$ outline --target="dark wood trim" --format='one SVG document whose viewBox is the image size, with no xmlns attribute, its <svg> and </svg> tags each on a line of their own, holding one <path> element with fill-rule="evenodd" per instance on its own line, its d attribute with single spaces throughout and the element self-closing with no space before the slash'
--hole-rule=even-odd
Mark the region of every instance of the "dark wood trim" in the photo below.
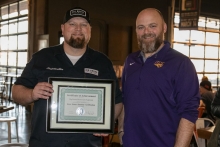
<svg viewBox="0 0 220 147">
<path fill-rule="evenodd" d="M 20 0 L 1 0 L 0 2 L 0 6 L 3 6 L 11 3 L 18 2 Z"/>
</svg>

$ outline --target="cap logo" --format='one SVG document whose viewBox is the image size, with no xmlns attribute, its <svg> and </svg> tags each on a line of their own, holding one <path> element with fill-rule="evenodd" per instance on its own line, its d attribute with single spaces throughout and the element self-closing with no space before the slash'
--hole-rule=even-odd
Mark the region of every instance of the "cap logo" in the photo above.
<svg viewBox="0 0 220 147">
<path fill-rule="evenodd" d="M 81 9 L 74 9 L 70 11 L 70 16 L 79 15 L 86 17 L 86 11 L 85 11 Z"/>
</svg>

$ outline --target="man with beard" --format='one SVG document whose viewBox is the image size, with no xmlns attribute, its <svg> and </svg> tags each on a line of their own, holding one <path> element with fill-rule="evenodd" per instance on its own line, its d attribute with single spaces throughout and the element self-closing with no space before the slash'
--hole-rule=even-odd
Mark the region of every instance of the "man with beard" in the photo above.
<svg viewBox="0 0 220 147">
<path fill-rule="evenodd" d="M 64 17 L 63 24 L 61 24 L 62 35 L 64 36 L 64 42 L 60 45 L 42 49 L 33 55 L 31 60 L 27 64 L 21 75 L 16 81 L 12 91 L 14 101 L 23 105 L 26 105 L 34 102 L 34 107 L 32 117 L 32 130 L 29 142 L 29 147 L 102 147 L 102 136 L 107 136 L 107 134 L 67 133 L 50 133 L 46 132 L 46 123 L 47 99 L 51 97 L 54 90 L 52 86 L 48 81 L 48 77 L 64 77 L 81 78 L 104 79 L 112 79 L 116 81 L 115 96 L 115 117 L 116 119 L 122 109 L 121 94 L 112 63 L 105 55 L 92 49 L 87 45 L 91 36 L 91 30 L 89 13 L 85 10 L 79 7 L 75 7 L 67 11 Z"/>
<path fill-rule="evenodd" d="M 148 8 L 141 11 L 138 15 L 136 21 L 136 31 L 139 49 L 141 50 L 129 55 L 125 62 L 122 77 L 122 90 L 124 110 L 119 117 L 119 137 L 122 138 L 121 143 L 125 147 L 188 147 L 192 138 L 195 122 L 198 117 L 198 108 L 200 100 L 198 78 L 194 66 L 188 57 L 178 52 L 170 47 L 170 43 L 164 40 L 164 33 L 166 32 L 167 28 L 162 15 L 157 9 L 152 8 Z"/>
</svg>

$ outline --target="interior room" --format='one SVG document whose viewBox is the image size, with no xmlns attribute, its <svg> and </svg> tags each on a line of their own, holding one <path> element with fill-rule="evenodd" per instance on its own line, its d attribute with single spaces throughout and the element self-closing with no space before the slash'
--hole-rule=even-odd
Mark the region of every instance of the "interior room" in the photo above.
<svg viewBox="0 0 220 147">
<path fill-rule="evenodd" d="M 1 0 L 0 3 L 0 94 L 0 145 L 8 143 L 18 143 L 29 144 L 29 140 L 31 131 L 31 120 L 34 107 L 34 103 L 27 105 L 22 105 L 13 101 L 12 88 L 17 78 L 20 77 L 26 65 L 31 59 L 33 54 L 42 49 L 50 46 L 54 46 L 63 43 L 63 38 L 61 30 L 61 26 L 66 10 L 78 6 L 87 10 L 90 15 L 92 29 L 91 32 L 91 38 L 88 45 L 95 50 L 105 54 L 111 60 L 121 89 L 121 79 L 124 63 L 129 54 L 139 50 L 137 43 L 136 30 L 136 18 L 139 12 L 146 8 L 156 8 L 162 13 L 167 26 L 167 31 L 165 34 L 165 40 L 170 41 L 171 47 L 190 58 L 195 67 L 199 82 L 201 82 L 203 76 L 207 76 L 212 84 L 213 92 L 216 92 L 220 85 L 220 0 L 198 0 L 198 19 L 196 23 L 197 28 L 189 27 L 184 29 L 180 27 L 181 11 L 181 4 L 182 0 L 138 0 L 134 1 L 130 0 L 66 0 L 62 1 L 58 0 Z M 109 147 L 113 141 L 117 146 L 119 143 L 117 125 L 115 121 L 115 133 L 103 138 L 103 147 Z M 4 118 L 1 122 L 1 117 L 9 117 L 12 119 L 6 121 Z M 204 146 L 205 139 L 203 138 L 201 141 Z M 201 113 L 205 110 L 202 108 Z M 9 129 L 8 124 L 11 124 Z"/>
</svg>

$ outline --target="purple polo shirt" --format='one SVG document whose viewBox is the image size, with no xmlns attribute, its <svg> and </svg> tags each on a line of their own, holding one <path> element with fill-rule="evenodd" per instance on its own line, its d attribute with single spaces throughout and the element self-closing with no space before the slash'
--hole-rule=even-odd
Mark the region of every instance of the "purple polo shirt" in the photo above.
<svg viewBox="0 0 220 147">
<path fill-rule="evenodd" d="M 158 52 L 149 58 L 148 57 L 144 63 L 141 54 L 140 56 L 140 51 L 130 54 L 127 58 L 124 67 L 122 79 L 122 85 L 123 99 L 125 111 L 124 130 L 123 143 L 124 147 L 174 147 L 176 132 L 177 131 L 180 119 L 184 118 L 194 123 L 198 117 L 198 109 L 200 97 L 199 90 L 199 82 L 195 68 L 190 59 L 186 56 L 171 48 L 169 43 L 166 41 L 164 47 Z"/>
</svg>

